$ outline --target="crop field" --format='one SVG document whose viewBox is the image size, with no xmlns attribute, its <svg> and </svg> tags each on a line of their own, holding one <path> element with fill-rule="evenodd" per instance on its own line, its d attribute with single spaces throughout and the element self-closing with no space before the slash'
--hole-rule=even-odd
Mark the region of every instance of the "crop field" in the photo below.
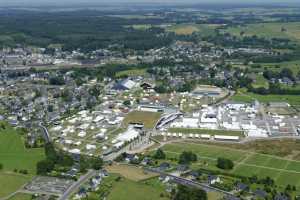
<svg viewBox="0 0 300 200">
<path fill-rule="evenodd" d="M 167 26 L 167 31 L 174 32 L 178 35 L 190 35 L 194 33 L 194 32 L 198 32 L 204 35 L 206 35 L 213 34 L 216 27 L 216 25 L 208 24 L 177 24 L 179 25 L 175 25 L 168 27 Z"/>
<path fill-rule="evenodd" d="M 172 133 L 177 133 L 190 134 L 201 134 L 218 135 L 223 135 L 234 136 L 238 136 L 243 137 L 244 135 L 242 131 L 238 131 L 222 130 L 217 130 L 201 129 L 183 128 L 169 128 L 168 131 Z"/>
<path fill-rule="evenodd" d="M 123 123 L 126 127 L 129 123 L 143 123 L 145 127 L 146 128 L 150 129 L 154 128 L 154 127 L 159 119 L 160 119 L 161 115 L 161 113 L 153 112 L 148 112 L 136 111 L 132 111 L 134 112 L 130 112 L 125 118 L 123 122 Z"/>
<path fill-rule="evenodd" d="M 42 148 L 32 149 L 26 149 L 23 142 L 22 138 L 13 128 L 7 127 L 5 131 L 0 131 L 0 161 L 3 165 L 3 170 L 6 171 L 13 171 L 14 169 L 21 170 L 26 170 L 31 174 L 35 174 L 36 172 L 36 163 L 44 158 L 44 151 Z"/>
<path fill-rule="evenodd" d="M 298 22 L 291 22 L 287 23 L 270 23 L 250 24 L 243 26 L 235 27 L 227 29 L 226 32 L 228 32 L 234 35 L 239 36 L 241 32 L 244 32 L 245 37 L 246 36 L 251 36 L 256 35 L 261 37 L 270 38 L 284 38 L 299 42 L 300 42 L 300 23 Z"/>
<path fill-rule="evenodd" d="M 235 166 L 233 170 L 229 171 L 230 173 L 245 176 L 249 176 L 256 175 L 262 178 L 269 176 L 273 178 L 278 186 L 284 187 L 288 184 L 294 185 L 300 188 L 300 161 L 292 160 L 270 155 L 263 154 L 231 148 L 213 145 L 186 143 L 180 143 L 167 144 L 163 148 L 168 157 L 173 158 L 178 156 L 183 151 L 191 151 L 197 154 L 199 159 L 197 163 L 194 163 L 192 167 L 197 168 L 207 168 L 212 170 L 216 170 L 216 159 L 219 157 L 228 158 L 235 162 Z M 205 164 L 202 162 L 205 161 Z"/>
</svg>

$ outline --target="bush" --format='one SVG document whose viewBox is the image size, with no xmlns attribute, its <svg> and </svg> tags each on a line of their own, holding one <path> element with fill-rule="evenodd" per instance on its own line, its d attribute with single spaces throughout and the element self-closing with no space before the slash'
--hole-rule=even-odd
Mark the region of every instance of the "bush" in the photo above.
<svg viewBox="0 0 300 200">
<path fill-rule="evenodd" d="M 234 165 L 234 164 L 231 160 L 224 158 L 218 158 L 217 161 L 217 167 L 221 169 L 228 170 L 233 169 Z"/>
</svg>

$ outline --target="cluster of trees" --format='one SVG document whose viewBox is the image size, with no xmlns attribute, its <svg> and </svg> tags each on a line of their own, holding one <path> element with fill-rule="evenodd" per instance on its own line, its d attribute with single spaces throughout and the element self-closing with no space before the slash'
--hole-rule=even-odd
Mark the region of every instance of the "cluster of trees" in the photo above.
<svg viewBox="0 0 300 200">
<path fill-rule="evenodd" d="M 172 197 L 173 200 L 207 200 L 207 194 L 204 190 L 196 188 L 189 187 L 182 185 L 178 185 L 177 190 L 173 192 Z"/>
<path fill-rule="evenodd" d="M 294 74 L 292 70 L 288 68 L 283 68 L 282 70 L 278 71 L 274 71 L 266 69 L 263 73 L 264 78 L 268 79 L 269 80 L 274 79 L 272 78 L 277 79 L 286 77 L 292 80 L 293 82 L 295 79 L 295 78 Z"/>
<path fill-rule="evenodd" d="M 228 170 L 229 170 L 233 169 L 234 165 L 233 161 L 229 160 L 231 159 L 222 158 L 218 158 L 217 161 L 217 167 L 221 169 Z"/>
<path fill-rule="evenodd" d="M 159 148 L 155 153 L 153 156 L 154 159 L 165 159 L 166 157 L 166 156 L 162 149 Z"/>
<path fill-rule="evenodd" d="M 45 147 L 45 153 L 46 159 L 43 160 L 37 163 L 37 174 L 41 175 L 45 175 L 50 172 L 55 168 L 55 165 L 60 165 L 65 167 L 72 166 L 74 162 L 71 156 L 66 154 L 62 152 L 57 152 L 54 147 L 53 144 L 49 143 L 46 143 L 44 149 Z"/>
<path fill-rule="evenodd" d="M 49 84 L 54 85 L 64 85 L 65 83 L 64 77 L 60 75 L 54 75 L 56 76 L 51 76 L 49 79 Z"/>
<path fill-rule="evenodd" d="M 184 151 L 180 154 L 178 162 L 179 164 L 183 164 L 188 165 L 192 162 L 196 162 L 197 160 L 197 155 L 194 153 L 190 151 Z"/>
<path fill-rule="evenodd" d="M 285 95 L 300 95 L 300 90 L 298 89 L 290 89 L 282 88 L 280 84 L 276 83 L 270 83 L 269 88 L 261 87 L 255 88 L 250 85 L 248 87 L 248 91 L 259 94 L 264 95 L 272 94 Z"/>
<path fill-rule="evenodd" d="M 139 50 L 145 50 L 157 47 L 161 47 L 167 45 L 174 40 L 175 34 L 166 33 L 163 28 L 154 27 L 144 30 L 138 30 L 130 27 L 136 24 L 156 24 L 163 19 L 131 19 L 109 16 L 98 11 L 90 11 L 80 12 L 76 11 L 70 12 L 43 13 L 39 12 L 40 14 L 27 12 L 24 13 L 15 11 L 14 13 L 6 15 L 1 15 L 0 20 L 0 34 L 6 34 L 9 39 L 0 41 L 0 46 L 16 46 L 16 44 L 33 45 L 47 48 L 51 44 L 61 44 L 63 50 L 70 51 L 80 49 L 85 52 L 89 52 L 96 49 L 105 48 L 112 44 L 117 44 L 123 48 L 127 48 Z M 48 53 L 53 54 L 53 50 L 46 49 Z"/>
</svg>

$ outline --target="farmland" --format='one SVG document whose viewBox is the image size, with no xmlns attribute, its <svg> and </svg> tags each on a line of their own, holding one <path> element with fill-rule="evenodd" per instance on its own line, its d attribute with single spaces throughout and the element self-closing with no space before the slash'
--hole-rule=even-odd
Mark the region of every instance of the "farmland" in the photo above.
<svg viewBox="0 0 300 200">
<path fill-rule="evenodd" d="M 130 123 L 143 123 L 145 127 L 146 128 L 150 129 L 154 128 L 155 125 L 159 119 L 161 115 L 161 113 L 148 112 L 134 111 L 130 113 L 129 113 L 124 120 L 124 125 L 126 126 Z"/>
<path fill-rule="evenodd" d="M 192 167 L 197 168 L 205 168 L 213 170 L 217 170 L 216 165 L 216 159 L 219 157 L 228 158 L 235 162 L 235 168 L 229 172 L 233 174 L 244 176 L 249 176 L 256 175 L 262 178 L 269 176 L 273 178 L 278 186 L 285 187 L 287 184 L 291 184 L 300 187 L 300 162 L 275 156 L 263 154 L 231 148 L 212 145 L 199 144 L 185 143 L 175 143 L 173 144 L 168 144 L 163 147 L 163 149 L 167 155 L 167 157 L 173 158 L 178 156 L 183 151 L 192 151 L 198 155 L 199 160 L 196 164 L 195 162 Z"/>
<path fill-rule="evenodd" d="M 208 24 L 209 25 L 203 24 L 181 24 L 177 25 L 174 25 L 167 27 L 167 31 L 174 32 L 178 35 L 190 35 L 196 32 L 204 35 L 208 35 L 213 34 L 216 27 L 216 25 Z"/>
<path fill-rule="evenodd" d="M 141 76 L 146 74 L 146 70 L 144 69 L 136 69 L 132 70 L 127 70 L 121 71 L 116 73 L 116 77 L 132 76 Z"/>
<path fill-rule="evenodd" d="M 244 36 L 251 36 L 256 35 L 262 37 L 269 38 L 284 38 L 299 42 L 300 40 L 300 23 L 298 22 L 291 22 L 287 23 L 268 23 L 250 24 L 243 26 L 233 27 L 226 30 L 226 32 L 228 32 L 239 37 L 241 32 L 244 32 Z"/>
</svg>

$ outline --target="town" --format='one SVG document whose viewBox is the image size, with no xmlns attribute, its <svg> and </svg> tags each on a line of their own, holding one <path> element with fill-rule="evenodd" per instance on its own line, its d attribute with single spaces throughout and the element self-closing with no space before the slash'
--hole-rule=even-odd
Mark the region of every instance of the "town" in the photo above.
<svg viewBox="0 0 300 200">
<path fill-rule="evenodd" d="M 197 7 L 193 12 L 175 7 L 167 8 L 171 10 L 112 11 L 109 15 L 104 11 L 84 11 L 76 16 L 72 16 L 76 11 L 38 12 L 50 27 L 56 12 L 59 25 L 68 23 L 68 28 L 74 32 L 67 41 L 61 36 L 45 35 L 32 35 L 16 36 L 7 24 L 11 19 L 4 15 L 4 21 L 0 20 L 0 37 L 3 27 L 7 26 L 7 40 L 0 39 L 0 186 L 5 185 L 5 180 L 9 180 L 6 187 L 0 188 L 0 200 L 65 199 L 125 199 L 124 195 L 131 199 L 201 199 L 205 200 L 226 199 L 274 199 L 279 200 L 300 199 L 300 146 L 300 83 L 299 40 L 288 36 L 300 32 L 296 27 L 299 15 L 285 14 L 293 8 L 282 8 L 283 16 L 272 15 L 279 10 L 271 6 L 263 13 L 250 9 L 241 15 L 236 9 L 225 9 L 218 15 L 213 7 L 207 12 Z M 90 24 L 82 21 L 78 22 L 90 36 L 82 39 L 80 46 L 75 38 L 81 34 L 67 16 L 76 19 L 90 17 Z M 102 24 L 112 23 L 99 32 L 90 27 L 97 13 Z M 254 25 L 259 26 L 261 32 L 269 25 L 277 31 L 275 35 L 260 32 L 253 34 L 249 29 Z M 30 21 L 35 14 L 27 13 L 23 19 Z M 12 10 L 13 16 L 20 20 L 20 11 Z M 117 37 L 124 38 L 123 43 L 112 37 L 111 32 Z M 259 20 L 253 16 L 253 12 L 260 16 Z M 94 38 L 93 34 L 100 34 L 99 38 Z M 69 30 L 62 28 L 65 35 Z M 26 26 L 24 33 L 28 34 Z"/>
</svg>

